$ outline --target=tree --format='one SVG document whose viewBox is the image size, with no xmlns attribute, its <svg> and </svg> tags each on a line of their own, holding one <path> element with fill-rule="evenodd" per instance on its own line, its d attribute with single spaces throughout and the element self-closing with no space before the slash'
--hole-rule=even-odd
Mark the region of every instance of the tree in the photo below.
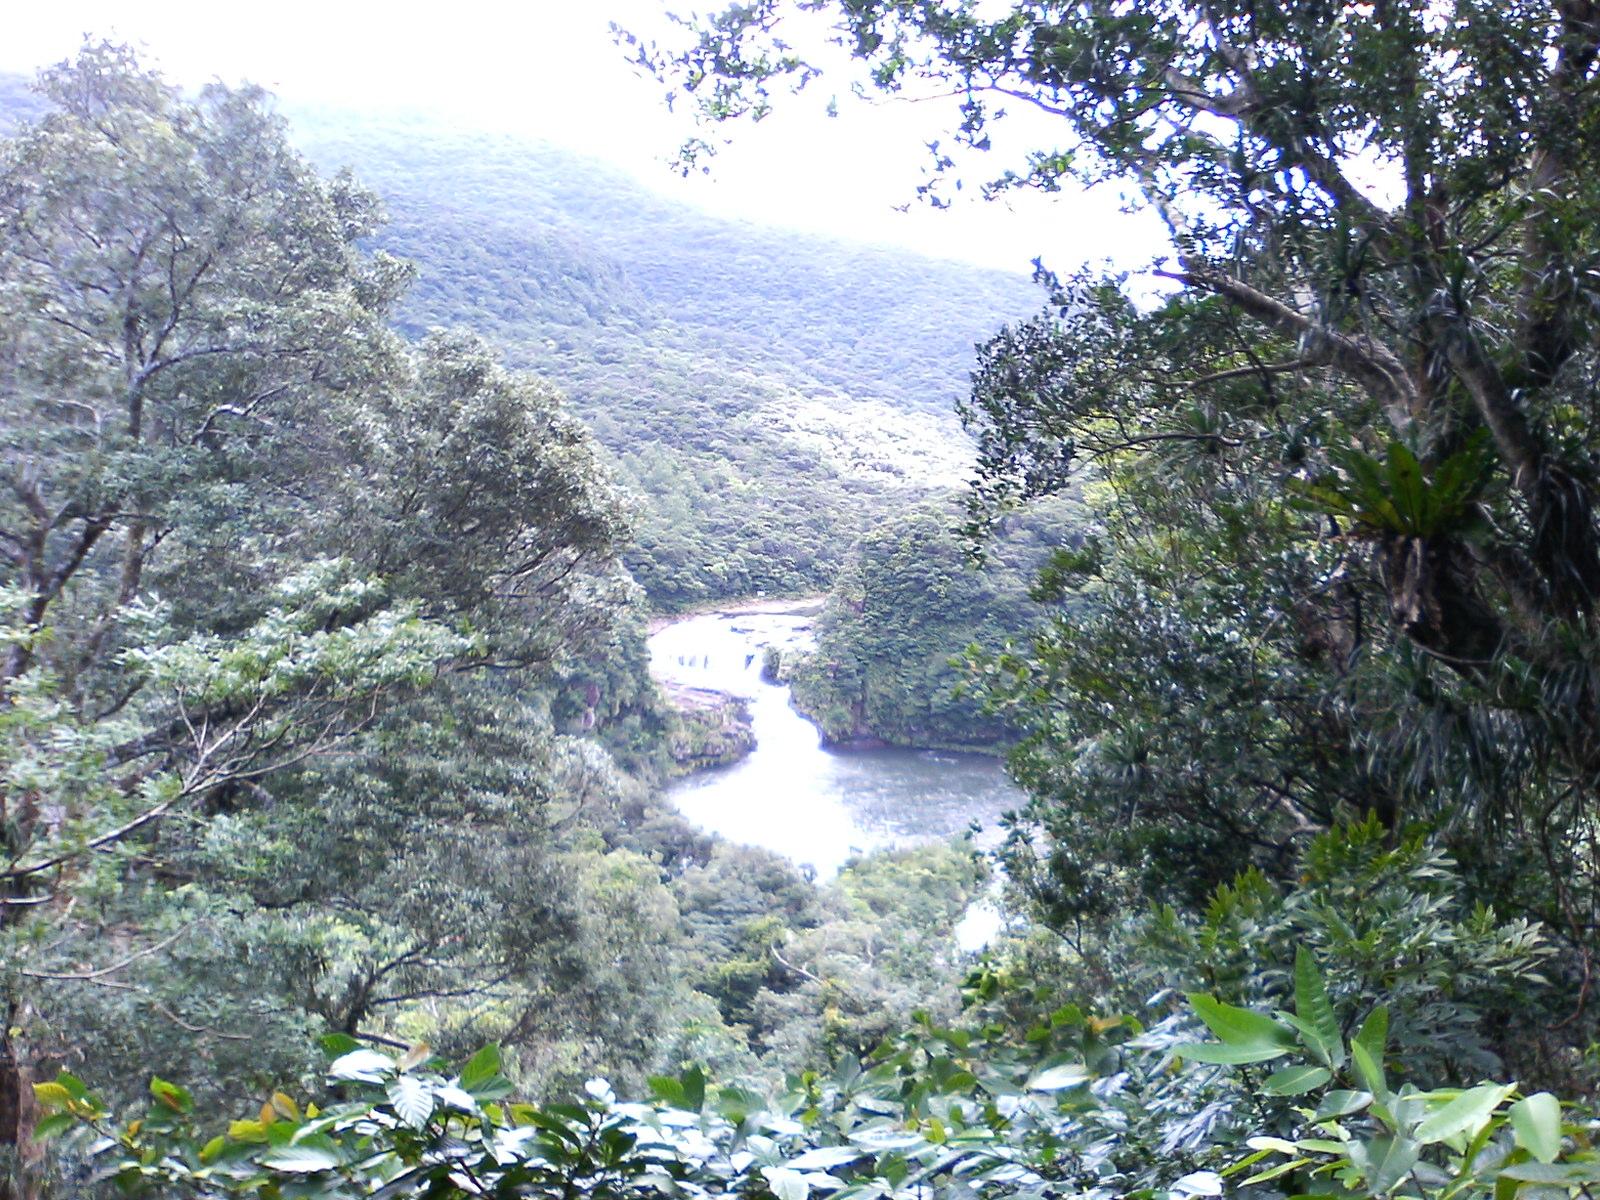
<svg viewBox="0 0 1600 1200">
<path fill-rule="evenodd" d="M 763 3 L 708 18 L 678 50 L 634 45 L 711 119 L 761 118 L 781 80 L 810 85 L 822 72 L 787 29 L 795 10 L 824 14 L 873 87 L 910 96 L 949 93 L 957 106 L 953 143 L 937 148 L 932 194 L 1032 111 L 1026 161 L 990 175 L 989 188 L 1117 180 L 1165 221 L 1171 244 L 1154 274 L 1173 290 L 1141 308 L 1089 273 L 1057 284 L 1051 311 L 990 345 L 968 413 L 981 448 L 980 508 L 1059 490 L 1078 468 L 1111 483 L 1115 503 L 1132 503 L 1151 550 L 1223 531 L 1227 569 L 1274 568 L 1276 578 L 1233 615 L 1243 636 L 1284 644 L 1289 625 L 1333 706 L 1332 749 L 1356 767 L 1372 759 L 1381 769 L 1349 799 L 1397 824 L 1425 818 L 1466 833 L 1480 881 L 1547 916 L 1585 962 L 1599 913 L 1592 859 L 1600 726 L 1595 607 L 1600 590 L 1594 394 L 1597 203 L 1590 188 L 1600 116 L 1590 97 L 1600 43 L 1600 11 L 1590 4 L 1176 2 L 1040 4 Z M 1513 865 L 1482 851 L 1484 833 L 1518 846 Z M 1177 478 L 1183 513 L 1151 494 Z"/>
<path fill-rule="evenodd" d="M 3 614 L 0 903 L 5 1010 L 0 1137 L 30 1156 L 28 1080 L 39 1062 L 81 1053 L 77 1037 L 99 1037 L 103 1057 L 145 1059 L 163 1037 L 198 1037 L 221 1062 L 245 1011 L 285 1049 L 339 1006 L 317 987 L 367 953 L 397 991 L 453 992 L 512 969 L 507 930 L 482 916 L 499 900 L 502 922 L 531 911 L 561 924 L 537 881 L 591 867 L 561 860 L 538 813 L 548 784 L 574 774 L 549 743 L 558 671 L 599 674 L 618 614 L 635 592 L 616 560 L 628 518 L 591 442 L 551 388 L 504 370 L 475 338 L 439 333 L 414 352 L 386 324 L 411 269 L 361 245 L 381 221 L 376 199 L 346 178 L 321 180 L 292 149 L 261 91 L 212 86 L 187 99 L 116 46 L 92 45 L 39 81 L 48 112 L 0 147 L 0 455 L 0 610 Z M 412 896 L 343 887 L 339 856 L 395 822 L 358 801 L 386 790 L 431 819 L 406 826 L 387 863 L 432 873 Z M 444 728 L 488 754 L 474 792 L 469 772 L 399 781 L 373 760 L 400 739 L 439 739 Z M 469 829 L 492 811 L 520 856 L 511 895 L 439 898 L 472 869 Z M 262 873 L 315 812 L 325 825 L 294 848 L 328 855 L 296 863 L 321 889 Z M 472 696 L 471 678 L 519 674 L 512 719 Z M 296 906 L 320 899 L 348 906 L 324 926 Z M 422 701 L 435 688 L 462 699 L 454 711 Z M 358 1029 L 372 996 L 340 1022 Z M 542 777 L 507 769 L 519 757 Z"/>
</svg>

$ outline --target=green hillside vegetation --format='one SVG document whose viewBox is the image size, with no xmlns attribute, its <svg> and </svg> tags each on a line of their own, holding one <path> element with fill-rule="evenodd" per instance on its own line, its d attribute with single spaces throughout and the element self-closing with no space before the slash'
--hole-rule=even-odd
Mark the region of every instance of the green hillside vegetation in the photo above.
<svg viewBox="0 0 1600 1200">
<path fill-rule="evenodd" d="M 417 264 L 418 279 L 395 312 L 400 328 L 416 336 L 435 326 L 466 325 L 490 340 L 510 362 L 558 383 L 611 454 L 624 484 L 643 496 L 637 536 L 623 558 L 656 607 L 668 609 L 758 593 L 803 594 L 827 589 L 855 538 L 884 515 L 964 481 L 970 461 L 952 409 L 967 387 L 974 346 L 1002 320 L 1034 309 L 1038 291 L 1022 277 L 718 220 L 661 198 L 617 169 L 538 143 L 451 130 L 425 120 L 363 120 L 358 128 L 342 115 L 294 110 L 293 138 L 325 170 L 349 167 L 383 196 L 389 222 L 371 243 Z"/>
<path fill-rule="evenodd" d="M 1007 515 L 1004 532 L 987 543 L 980 568 L 973 561 L 961 531 L 962 515 L 952 504 L 931 504 L 887 520 L 860 538 L 841 572 L 817 625 L 817 650 L 781 664 L 782 675 L 792 683 L 795 704 L 817 721 L 827 741 L 842 744 L 881 742 L 900 745 L 999 752 L 1013 735 L 1004 718 L 986 709 L 984 698 L 966 687 L 965 653 L 977 646 L 995 648 L 1026 639 L 1047 611 L 1029 599 L 1035 577 L 1065 539 L 1080 541 L 1085 523 L 1082 508 L 1070 502 L 1050 501 L 1028 512 Z"/>
</svg>

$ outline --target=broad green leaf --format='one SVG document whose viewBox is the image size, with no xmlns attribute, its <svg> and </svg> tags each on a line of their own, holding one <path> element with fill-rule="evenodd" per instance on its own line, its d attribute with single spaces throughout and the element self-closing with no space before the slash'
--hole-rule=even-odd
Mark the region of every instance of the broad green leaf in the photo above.
<svg viewBox="0 0 1600 1200">
<path fill-rule="evenodd" d="M 33 1083 L 33 1092 L 38 1103 L 48 1109 L 57 1109 L 64 1108 L 73 1098 L 69 1090 L 58 1082 Z"/>
<path fill-rule="evenodd" d="M 1281 1024 L 1260 1013 L 1221 1002 L 1208 995 L 1193 992 L 1187 998 L 1192 1007 L 1219 1040 L 1229 1045 L 1262 1048 L 1275 1047 L 1280 1052 L 1295 1049 L 1296 1042 L 1292 1031 Z"/>
<path fill-rule="evenodd" d="M 44 1142 L 78 1125 L 77 1119 L 69 1113 L 56 1113 L 40 1118 L 33 1129 L 33 1139 L 38 1142 Z"/>
<path fill-rule="evenodd" d="M 274 1147 L 263 1153 L 257 1161 L 265 1168 L 295 1174 L 313 1173 L 336 1168 L 342 1165 L 343 1160 L 336 1147 L 329 1139 L 319 1138 L 296 1144 Z"/>
<path fill-rule="evenodd" d="M 421 1129 L 433 1114 L 434 1098 L 431 1088 L 414 1075 L 402 1074 L 390 1082 L 387 1093 L 396 1113 L 405 1124 L 416 1129 Z"/>
<path fill-rule="evenodd" d="M 1378 1195 L 1387 1194 L 1402 1180 L 1417 1162 L 1420 1155 L 1419 1145 L 1410 1139 L 1399 1136 L 1380 1136 L 1368 1140 L 1349 1143 L 1349 1154 L 1372 1192 Z"/>
<path fill-rule="evenodd" d="M 475 1093 L 480 1085 L 488 1083 L 502 1074 L 502 1058 L 498 1045 L 490 1044 L 484 1046 L 469 1059 L 460 1072 L 459 1083 L 462 1088 L 470 1093 Z"/>
<path fill-rule="evenodd" d="M 318 1046 L 331 1058 L 337 1058 L 356 1050 L 362 1048 L 362 1044 L 356 1039 L 347 1034 L 341 1033 L 330 1033 L 318 1038 Z"/>
<path fill-rule="evenodd" d="M 1415 1132 L 1417 1143 L 1424 1145 L 1447 1140 L 1459 1134 L 1475 1135 L 1490 1118 L 1498 1107 L 1514 1089 L 1514 1085 L 1482 1085 L 1467 1090 L 1440 1109 L 1432 1113 L 1419 1124 Z"/>
<path fill-rule="evenodd" d="M 1285 1068 L 1273 1073 L 1264 1081 L 1263 1088 L 1268 1094 L 1280 1096 L 1300 1095 L 1323 1086 L 1332 1078 L 1332 1072 L 1324 1066 L 1302 1065 Z"/>
<path fill-rule="evenodd" d="M 1169 1190 L 1179 1195 L 1205 1197 L 1223 1195 L 1225 1182 L 1221 1175 L 1213 1171 L 1203 1170 L 1190 1173 L 1171 1183 Z"/>
<path fill-rule="evenodd" d="M 1375 1056 L 1366 1043 L 1358 1039 L 1351 1046 L 1352 1057 L 1358 1074 L 1366 1089 L 1376 1097 L 1387 1096 L 1388 1091 L 1380 1054 Z"/>
<path fill-rule="evenodd" d="M 363 1048 L 344 1054 L 333 1062 L 328 1069 L 329 1080 L 375 1083 L 381 1082 L 395 1071 L 395 1063 L 388 1057 L 375 1051 Z"/>
<path fill-rule="evenodd" d="M 1272 1151 L 1291 1155 L 1298 1154 L 1298 1148 L 1294 1142 L 1278 1137 L 1267 1135 L 1258 1135 L 1247 1138 L 1246 1145 L 1253 1150 Z"/>
<path fill-rule="evenodd" d="M 804 1171 L 825 1170 L 867 1157 L 866 1151 L 854 1147 L 838 1146 L 812 1148 L 786 1163 L 790 1169 Z"/>
<path fill-rule="evenodd" d="M 1355 1038 L 1356 1043 L 1364 1046 L 1374 1061 L 1381 1062 L 1386 1052 L 1389 1022 L 1388 1007 L 1380 1005 L 1369 1014 Z"/>
<path fill-rule="evenodd" d="M 707 1078 L 699 1066 L 695 1065 L 684 1071 L 680 1077 L 683 1090 L 684 1107 L 691 1111 L 698 1112 L 703 1110 Z"/>
<path fill-rule="evenodd" d="M 1326 1092 L 1314 1113 L 1313 1120 L 1318 1122 L 1340 1118 L 1363 1110 L 1372 1103 L 1373 1097 L 1369 1091 L 1341 1090 Z"/>
<path fill-rule="evenodd" d="M 797 1171 L 780 1167 L 768 1167 L 762 1169 L 762 1173 L 777 1200 L 809 1200 L 810 1186 L 806 1179 Z"/>
<path fill-rule="evenodd" d="M 441 1084 L 432 1086 L 432 1094 L 435 1102 L 466 1112 L 475 1112 L 479 1106 L 479 1098 L 459 1087 L 451 1084 Z"/>
<path fill-rule="evenodd" d="M 1560 1102 L 1549 1092 L 1540 1092 L 1517 1101 L 1510 1108 L 1508 1116 L 1517 1143 L 1542 1163 L 1552 1163 L 1560 1152 L 1562 1141 L 1561 1115 Z"/>
<path fill-rule="evenodd" d="M 1600 1161 L 1591 1161 L 1552 1163 L 1526 1162 L 1507 1167 L 1500 1172 L 1500 1178 L 1545 1185 L 1575 1186 L 1583 1184 L 1600 1183 Z"/>
<path fill-rule="evenodd" d="M 1315 1042 L 1313 1047 L 1328 1065 L 1336 1068 L 1342 1065 L 1344 1054 L 1341 1030 L 1327 994 L 1324 980 L 1312 954 L 1306 946 L 1302 945 L 1297 948 L 1295 967 L 1295 1014 L 1312 1029 Z"/>
<path fill-rule="evenodd" d="M 1233 1046 L 1219 1043 L 1182 1043 L 1172 1047 L 1173 1053 L 1196 1062 L 1224 1065 L 1239 1065 L 1265 1061 L 1282 1056 L 1288 1051 L 1280 1047 L 1263 1047 Z"/>
<path fill-rule="evenodd" d="M 72 1098 L 81 1102 L 87 1102 L 90 1098 L 86 1085 L 77 1077 L 66 1071 L 59 1071 L 54 1082 L 66 1089 Z"/>
<path fill-rule="evenodd" d="M 686 1109 L 685 1092 L 682 1083 L 674 1076 L 657 1075 L 649 1077 L 647 1082 L 652 1094 L 661 1102 L 674 1108 Z"/>
</svg>

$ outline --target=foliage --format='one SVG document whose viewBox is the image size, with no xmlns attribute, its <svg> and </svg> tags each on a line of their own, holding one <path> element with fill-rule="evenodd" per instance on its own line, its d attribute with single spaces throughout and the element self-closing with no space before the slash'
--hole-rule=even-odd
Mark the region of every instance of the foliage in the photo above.
<svg viewBox="0 0 1600 1200">
<path fill-rule="evenodd" d="M 656 608 L 674 610 L 717 599 L 826 591 L 857 536 L 902 507 L 958 486 L 971 453 L 949 413 L 971 367 L 973 345 L 1000 319 L 1030 310 L 1037 294 L 1022 277 L 723 221 L 662 198 L 621 171 L 544 145 L 466 133 L 432 121 L 350 117 L 325 110 L 291 109 L 296 144 L 327 169 L 350 167 L 383 192 L 390 219 L 373 243 L 416 264 L 419 278 L 395 311 L 401 328 L 416 337 L 435 326 L 467 325 L 491 341 L 508 361 L 557 382 L 612 455 L 621 481 L 644 498 L 636 540 L 623 557 Z"/>
<path fill-rule="evenodd" d="M 1276 1186 L 1337 1187 L 1341 1194 L 1408 1197 L 1513 1196 L 1524 1190 L 1584 1188 L 1600 1171 L 1600 1165 L 1588 1143 L 1592 1121 L 1576 1113 L 1564 1121 L 1561 1103 L 1549 1091 L 1520 1095 L 1515 1084 L 1482 1083 L 1468 1088 L 1421 1090 L 1409 1081 L 1393 1088 L 1386 1067 L 1389 1019 L 1387 1007 L 1375 1007 L 1352 1033 L 1332 1004 L 1312 953 L 1302 947 L 1294 966 L 1294 1013 L 1280 1012 L 1276 1019 L 1196 993 L 1189 1000 L 1218 1041 L 1177 1046 L 1175 1051 L 1196 1062 L 1236 1064 L 1273 1062 L 1277 1069 L 1249 1089 L 1259 1096 L 1294 1098 L 1276 1121 L 1247 1140 L 1251 1152 L 1220 1174 L 1238 1177 L 1244 1187 L 1282 1180 Z"/>
<path fill-rule="evenodd" d="M 636 36 L 630 45 L 709 122 L 761 119 L 782 84 L 813 85 L 827 60 L 808 34 L 841 44 L 854 83 L 888 93 L 953 97 L 928 188 L 978 180 L 991 189 L 1113 182 L 1165 223 L 1169 240 L 1140 292 L 1093 270 L 1055 281 L 1049 309 L 1000 333 L 984 350 L 966 417 L 980 444 L 976 523 L 1023 499 L 1088 484 L 1109 535 L 1072 602 L 1034 647 L 985 666 L 995 700 L 1026 734 L 1019 762 L 1063 897 L 1088 892 L 1087 911 L 1131 892 L 1190 902 L 1250 864 L 1281 877 L 1302 842 L 1350 814 L 1372 814 L 1397 837 L 1413 821 L 1443 831 L 1476 899 L 1542 919 L 1563 951 L 1549 966 L 1578 1019 L 1550 1037 L 1571 1049 L 1590 1040 L 1587 998 L 1600 885 L 1594 864 L 1600 575 L 1593 375 L 1600 358 L 1595 313 L 1597 112 L 1588 87 L 1600 48 L 1600 24 L 1590 4 L 1362 3 L 917 4 L 769 1 L 681 23 L 661 47 Z M 974 165 L 986 150 L 1006 158 L 997 169 Z"/>
<path fill-rule="evenodd" d="M 956 660 L 970 645 L 999 645 L 1023 635 L 1041 614 L 1029 599 L 1030 580 L 1057 535 L 1053 521 L 1040 512 L 1015 519 L 1007 537 L 990 547 L 980 568 L 968 560 L 957 532 L 958 519 L 949 506 L 927 506 L 885 521 L 861 538 L 835 584 L 818 626 L 816 651 L 779 668 L 793 686 L 796 704 L 817 719 L 826 740 L 845 743 L 875 739 L 898 745 L 991 749 L 1006 739 L 1008 728 L 984 712 L 979 699 L 957 693 L 963 677 Z"/>
<path fill-rule="evenodd" d="M 256 1115 L 211 1138 L 189 1092 L 157 1078 L 148 1116 L 120 1128 L 74 1076 L 36 1087 L 51 1133 L 84 1143 L 90 1130 L 104 1135 L 88 1152 L 127 1195 L 472 1196 L 606 1195 L 897 1196 L 1005 1196 L 1063 1190 L 1097 1196 L 1136 1193 L 1160 1200 L 1222 1194 L 1230 1175 L 1268 1195 L 1334 1183 L 1340 1195 L 1432 1197 L 1580 1188 L 1597 1170 L 1586 1115 L 1568 1114 L 1549 1092 L 1519 1096 L 1514 1083 L 1428 1091 L 1390 1082 L 1387 1008 L 1377 1007 L 1353 1028 L 1334 1005 L 1312 952 L 1301 949 L 1293 969 L 1292 1010 L 1270 1015 L 1195 992 L 1188 1001 L 1215 1041 L 1181 1040 L 1186 1023 L 1145 1030 L 1127 1017 L 1098 1018 L 1069 1005 L 1044 1014 L 1018 1040 L 996 1023 L 943 1027 L 922 1016 L 860 1063 L 848 1058 L 829 1078 L 806 1072 L 769 1096 L 711 1083 L 699 1068 L 653 1080 L 656 1103 L 620 1102 L 603 1081 L 590 1081 L 579 1101 L 535 1106 L 513 1102 L 497 1051 L 486 1049 L 451 1076 L 422 1048 L 399 1061 L 335 1038 L 328 1082 L 339 1095 L 319 1107 L 275 1091 Z M 1234 1109 L 1198 1118 L 1193 1103 L 1205 1097 Z M 1267 1062 L 1276 1068 L 1260 1079 L 1248 1069 Z M 1242 1067 L 1234 1077 L 1209 1064 Z"/>
<path fill-rule="evenodd" d="M 647 675 L 636 591 L 619 562 L 630 514 L 594 443 L 551 386 L 505 369 L 476 337 L 441 332 L 409 345 L 389 328 L 411 268 L 366 244 L 382 223 L 376 198 L 347 177 L 321 179 L 292 148 L 262 92 L 214 86 L 185 98 L 119 47 L 93 45 L 41 77 L 38 116 L 0 146 L 0 305 L 8 329 L 0 350 L 0 532 L 3 860 L 4 1064 L 0 1076 L 0 1135 L 30 1160 L 26 1079 L 65 1062 L 122 1088 L 181 1041 L 203 1049 L 176 1069 L 198 1094 L 307 1070 L 306 1036 L 331 1028 L 380 1040 L 406 1030 L 453 1047 L 503 1037 L 528 1080 L 578 1077 L 599 1065 L 628 1081 L 657 1066 L 676 1012 L 698 1004 L 671 971 L 679 918 L 650 847 L 629 846 L 629 806 L 656 807 L 605 748 L 648 777 L 666 721 Z M 661 1003 L 635 1011 L 615 999 L 652 992 Z"/>
</svg>

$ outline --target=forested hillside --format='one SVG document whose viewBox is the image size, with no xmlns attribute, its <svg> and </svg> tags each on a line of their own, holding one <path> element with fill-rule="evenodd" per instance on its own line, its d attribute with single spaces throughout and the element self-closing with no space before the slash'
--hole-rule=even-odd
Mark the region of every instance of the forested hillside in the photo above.
<svg viewBox="0 0 1600 1200">
<path fill-rule="evenodd" d="M 848 746 L 878 742 L 999 753 L 1014 732 L 971 686 L 964 655 L 980 646 L 995 650 L 1012 641 L 1024 642 L 1048 611 L 1029 599 L 1033 582 L 1064 541 L 1078 544 L 1092 526 L 1090 516 L 1079 504 L 1063 500 L 1037 504 L 1030 511 L 1008 515 L 1004 532 L 990 540 L 980 563 L 974 563 L 962 536 L 962 511 L 950 502 L 933 502 L 883 520 L 858 541 L 833 587 L 819 625 L 816 651 L 783 662 L 779 669 L 792 684 L 796 704 L 814 718 L 827 741 Z"/>
<path fill-rule="evenodd" d="M 418 277 L 396 313 L 401 328 L 417 335 L 436 325 L 471 327 L 494 343 L 510 362 L 557 382 L 614 457 L 624 482 L 645 496 L 636 542 L 624 558 L 656 606 L 671 608 L 717 598 L 824 590 L 856 537 L 884 514 L 965 480 L 971 452 L 952 415 L 973 364 L 973 347 L 1001 321 L 1034 310 L 1040 293 L 1023 277 L 715 219 L 662 198 L 616 169 L 540 143 L 452 130 L 423 119 L 388 120 L 290 108 L 293 139 L 326 171 L 347 166 L 382 195 L 390 221 L 373 242 L 416 264 Z"/>
<path fill-rule="evenodd" d="M 1166 226 L 1145 278 L 1075 269 L 983 337 L 957 413 L 972 443 L 953 442 L 934 392 L 1012 285 L 963 270 L 864 255 L 708 222 L 557 159 L 396 125 L 371 134 L 379 195 L 327 164 L 371 149 L 312 114 L 303 157 L 265 92 L 216 84 L 186 95 L 112 43 L 44 72 L 0 149 L 0 1200 L 1592 1200 L 1600 1171 L 1600 289 L 1600 6 L 1580 0 L 1249 0 L 978 4 L 957 0 L 763 0 L 617 40 L 710 137 L 827 89 L 928 101 L 946 122 L 924 190 L 1036 188 L 1071 207 L 1082 187 L 1111 186 Z M 984 844 L 844 845 L 831 879 L 694 827 L 662 780 L 681 726 L 647 671 L 646 619 L 705 598 L 832 584 L 813 653 L 790 661 L 795 691 L 839 737 L 1008 738 L 1007 769 L 1027 795 Z M 733 810 L 836 831 L 840 815 L 794 766 L 872 792 L 765 684 L 792 736 L 766 775 L 722 772 Z M 797 634 L 813 601 L 705 614 L 674 629 L 766 618 Z M 756 643 L 733 640 L 716 669 L 757 678 Z M 712 652 L 685 647 L 686 670 L 710 677 Z M 881 750 L 935 769 L 953 754 Z M 958 930 L 988 924 L 981 954 Z"/>
</svg>

